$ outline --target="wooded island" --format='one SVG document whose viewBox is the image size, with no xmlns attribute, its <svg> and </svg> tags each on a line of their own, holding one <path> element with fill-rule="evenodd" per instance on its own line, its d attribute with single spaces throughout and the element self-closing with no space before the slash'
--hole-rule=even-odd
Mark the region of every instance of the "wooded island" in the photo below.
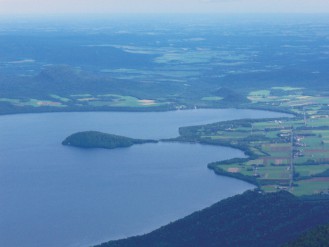
<svg viewBox="0 0 329 247">
<path fill-rule="evenodd" d="M 135 139 L 122 136 L 104 133 L 96 131 L 85 131 L 83 132 L 79 132 L 71 135 L 65 139 L 62 143 L 63 145 L 84 148 L 100 148 L 111 149 L 129 147 L 135 144 L 153 143 L 157 143 L 159 141 L 153 140 Z"/>
</svg>

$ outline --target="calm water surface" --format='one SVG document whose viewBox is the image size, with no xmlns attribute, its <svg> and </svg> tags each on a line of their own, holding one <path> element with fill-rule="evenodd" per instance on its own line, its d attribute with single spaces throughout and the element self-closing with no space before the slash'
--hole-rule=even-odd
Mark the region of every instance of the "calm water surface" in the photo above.
<svg viewBox="0 0 329 247">
<path fill-rule="evenodd" d="M 87 150 L 61 146 L 61 141 L 68 135 L 78 131 L 95 130 L 138 138 L 163 138 L 176 137 L 180 126 L 195 125 L 233 119 L 283 116 L 283 114 L 259 111 L 227 109 L 228 110 L 198 110 L 152 113 L 126 113 L 116 112 L 27 114 L 7 116 L 0 116 L 0 246 L 13 247 L 36 247 L 40 246 L 57 247 L 66 247 L 87 246 L 105 241 L 147 232 L 212 204 L 219 200 L 254 187 L 247 183 L 229 178 L 217 176 L 206 168 L 207 163 L 214 161 L 236 157 L 245 157 L 241 151 L 229 148 L 195 144 L 165 143 L 137 145 L 126 149 L 106 150 L 99 149 Z"/>
</svg>

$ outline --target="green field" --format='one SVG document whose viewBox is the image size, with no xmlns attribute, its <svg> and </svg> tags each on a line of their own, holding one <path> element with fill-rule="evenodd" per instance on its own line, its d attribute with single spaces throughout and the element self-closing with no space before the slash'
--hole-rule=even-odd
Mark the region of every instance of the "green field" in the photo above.
<svg viewBox="0 0 329 247">
<path fill-rule="evenodd" d="M 138 107 L 143 108 L 147 107 L 148 108 L 171 104 L 169 102 L 165 102 L 151 99 L 140 99 L 132 96 L 128 96 L 112 94 L 95 95 L 89 94 L 78 94 L 65 96 L 61 96 L 54 94 L 50 94 L 48 99 L 40 99 L 28 98 L 24 99 L 4 98 L 0 98 L 0 102 L 5 102 L 14 106 L 23 108 L 24 107 L 76 107 L 81 108 L 90 106 L 93 107 L 105 107 L 103 106 L 112 107 L 128 107 L 134 108 Z"/>
<path fill-rule="evenodd" d="M 51 100 L 47 99 L 43 99 L 43 100 L 31 98 L 27 99 L 16 99 L 4 98 L 0 98 L 0 102 L 5 102 L 13 105 L 19 107 L 46 107 L 44 106 L 51 107 L 66 107 L 66 105 L 61 102 Z"/>
<path fill-rule="evenodd" d="M 273 192 L 279 190 L 287 190 L 297 195 L 306 195 L 324 193 L 329 193 L 329 106 L 329 97 L 325 97 L 306 95 L 303 88 L 290 87 L 274 87 L 250 92 L 248 97 L 254 105 L 265 104 L 271 105 L 279 103 L 281 109 L 296 113 L 296 117 L 265 120 L 240 120 L 224 122 L 202 126 L 181 128 L 181 139 L 196 139 L 202 142 L 219 145 L 225 145 L 241 149 L 249 155 L 248 159 L 217 162 L 209 165 L 210 168 L 215 170 L 220 169 L 243 180 L 238 174 L 250 177 L 252 181 L 256 180 L 260 188 L 267 192 Z M 278 95 L 278 90 L 282 95 Z M 249 177 L 246 181 L 250 181 Z"/>
<path fill-rule="evenodd" d="M 235 68 L 234 64 L 243 62 L 245 56 L 226 51 L 211 52 L 203 49 L 190 50 L 170 49 L 165 53 L 154 58 L 154 63 L 162 65 L 154 70 L 120 68 L 114 69 L 104 69 L 99 73 L 112 75 L 115 80 L 110 78 L 99 80 L 89 78 L 96 86 L 91 87 L 89 83 L 75 84 L 72 76 L 60 78 L 61 89 L 53 88 L 51 92 L 33 92 L 30 97 L 21 97 L 3 94 L 0 100 L 1 114 L 23 112 L 106 110 L 143 111 L 157 111 L 181 109 L 206 108 L 247 108 L 278 111 L 295 114 L 289 118 L 254 120 L 239 120 L 187 128 L 182 128 L 179 140 L 188 141 L 198 141 L 204 143 L 229 146 L 245 151 L 249 158 L 245 160 L 218 162 L 209 167 L 215 170 L 223 171 L 230 175 L 253 182 L 265 191 L 289 190 L 296 195 L 319 193 L 329 193 L 320 177 L 329 177 L 329 97 L 326 92 L 318 89 L 301 86 L 269 83 L 267 87 L 256 86 L 252 87 L 246 84 L 233 88 L 234 84 L 214 87 L 212 82 L 208 84 L 195 79 L 200 72 L 192 69 L 191 64 L 200 64 L 201 67 L 211 59 L 220 66 L 230 67 L 225 75 L 237 75 L 243 72 L 239 68 Z M 155 54 L 159 51 L 129 46 L 117 48 L 134 53 L 141 53 Z M 118 81 L 119 77 L 134 77 L 136 81 Z M 214 77 L 206 75 L 202 80 L 207 80 Z M 215 81 L 219 80 L 221 76 L 216 75 Z M 62 70 L 58 69 L 56 73 L 60 75 Z M 79 88 L 82 84 L 86 88 Z"/>
</svg>

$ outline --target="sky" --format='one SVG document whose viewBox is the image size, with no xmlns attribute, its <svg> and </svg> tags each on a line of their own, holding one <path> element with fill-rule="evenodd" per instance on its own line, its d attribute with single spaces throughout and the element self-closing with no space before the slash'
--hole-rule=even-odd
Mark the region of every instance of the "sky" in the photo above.
<svg viewBox="0 0 329 247">
<path fill-rule="evenodd" d="M 19 14 L 72 14 L 101 13 L 211 13 L 215 12 L 224 13 L 322 13 L 329 13 L 329 0 L 0 0 L 0 14 L 4 15 Z"/>
</svg>

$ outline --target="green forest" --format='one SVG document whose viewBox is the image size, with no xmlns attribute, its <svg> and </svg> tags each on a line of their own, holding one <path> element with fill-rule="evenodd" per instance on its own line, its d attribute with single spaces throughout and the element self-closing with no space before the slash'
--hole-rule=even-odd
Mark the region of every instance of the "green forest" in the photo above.
<svg viewBox="0 0 329 247">
<path fill-rule="evenodd" d="M 207 208 L 182 219 L 160 228 L 148 234 L 116 241 L 112 241 L 102 244 L 96 247 L 139 247 L 143 246 L 162 247 L 199 247 L 203 246 L 212 247 L 224 246 L 263 247 L 277 247 L 295 239 L 302 234 L 320 224 L 326 224 L 329 220 L 329 201 L 306 200 L 302 200 L 284 191 L 276 193 L 263 194 L 258 191 L 248 191 L 243 194 L 235 196 L 221 201 Z M 329 240 L 326 235 L 323 239 Z"/>
<path fill-rule="evenodd" d="M 327 247 L 329 242 L 329 226 L 328 224 L 326 225 L 322 225 L 318 226 L 313 229 L 309 230 L 296 240 L 284 245 L 284 247 Z"/>
<path fill-rule="evenodd" d="M 96 131 L 85 131 L 83 132 L 79 132 L 71 135 L 66 138 L 62 143 L 63 145 L 84 148 L 100 148 L 109 149 L 122 148 L 129 147 L 135 144 L 152 143 L 158 142 L 154 140 L 149 140 L 135 139 L 122 136 L 104 133 Z"/>
</svg>

